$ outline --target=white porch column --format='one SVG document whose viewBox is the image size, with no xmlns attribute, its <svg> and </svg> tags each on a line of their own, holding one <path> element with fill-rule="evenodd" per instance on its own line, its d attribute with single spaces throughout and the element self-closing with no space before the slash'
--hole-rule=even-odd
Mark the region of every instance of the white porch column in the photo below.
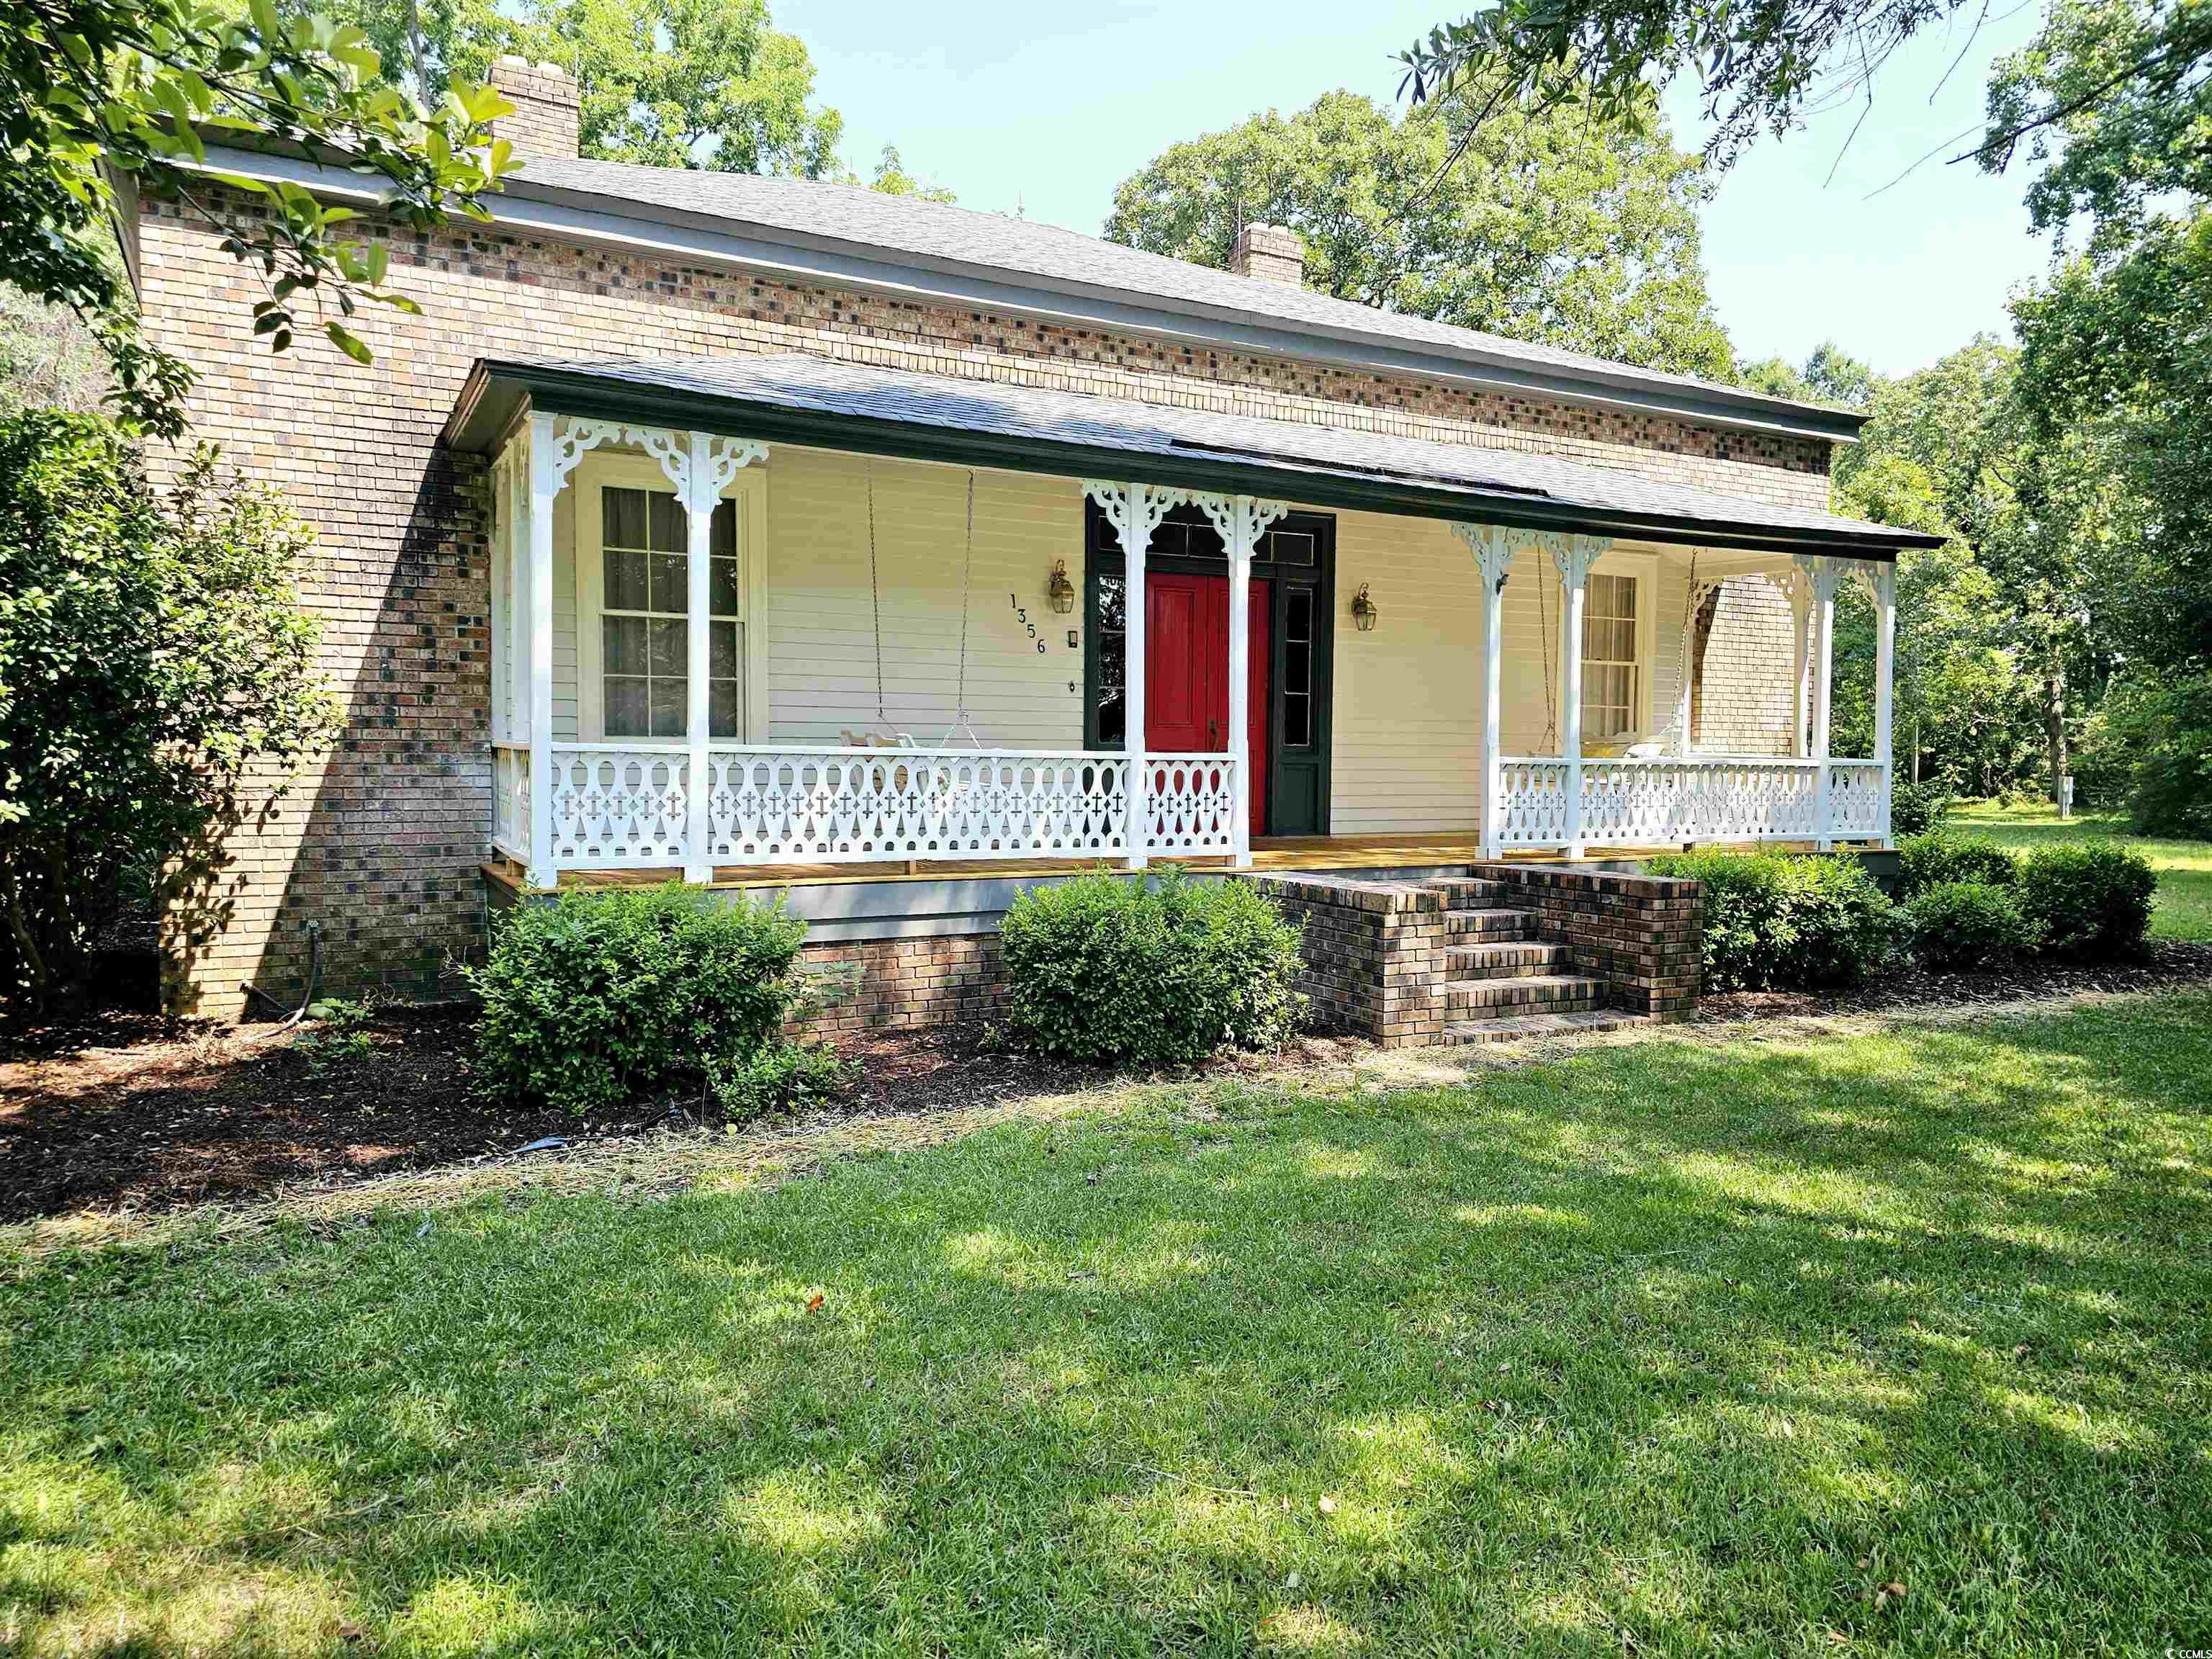
<svg viewBox="0 0 2212 1659">
<path fill-rule="evenodd" d="M 1808 682 L 1810 655 L 1808 647 L 1811 602 L 1810 588 L 1802 571 L 1793 568 L 1786 576 L 1775 578 L 1790 603 L 1793 621 L 1791 755 L 1805 759 L 1809 750 L 1807 728 L 1809 717 L 1810 691 Z"/>
<path fill-rule="evenodd" d="M 1583 769 L 1581 713 L 1584 599 L 1589 569 L 1612 543 L 1612 538 L 1545 532 L 1541 538 L 1550 546 L 1559 577 L 1562 592 L 1559 653 L 1562 671 L 1560 727 L 1561 751 L 1566 763 L 1565 837 L 1567 855 L 1571 860 L 1582 859 L 1587 852 L 1582 832 Z"/>
<path fill-rule="evenodd" d="M 562 432 L 556 437 L 556 416 L 534 411 L 530 417 L 526 571 L 521 586 L 525 602 L 516 609 L 526 614 L 526 708 L 524 723 L 529 745 L 531 820 L 528 829 L 528 881 L 533 888 L 552 888 L 558 883 L 553 838 L 553 757 L 551 753 L 552 562 L 553 508 L 557 492 L 583 452 Z"/>
<path fill-rule="evenodd" d="M 1085 493 L 1097 503 L 1123 544 L 1125 566 L 1125 662 L 1124 665 L 1125 751 L 1128 764 L 1127 859 L 1128 868 L 1143 869 L 1148 865 L 1147 769 L 1145 745 L 1145 628 L 1146 608 L 1145 568 L 1151 537 L 1169 510 L 1184 498 L 1184 492 L 1144 483 L 1085 480 Z"/>
<path fill-rule="evenodd" d="M 1834 598 L 1845 568 L 1844 562 L 1829 556 L 1796 555 L 1798 565 L 1805 573 L 1810 590 L 1813 622 L 1813 692 L 1811 735 L 1812 759 L 1817 763 L 1818 783 L 1816 847 L 1822 851 L 1832 848 L 1830 753 L 1832 702 Z"/>
<path fill-rule="evenodd" d="M 693 430 L 682 436 L 650 428 L 631 428 L 630 436 L 658 460 L 674 487 L 687 522 L 687 761 L 684 881 L 703 884 L 713 880 L 711 729 L 711 555 L 713 520 L 725 490 L 743 465 L 766 458 L 765 445 Z"/>
<path fill-rule="evenodd" d="M 1516 542 L 1528 539 L 1502 526 L 1455 523 L 1451 527 L 1474 556 L 1483 591 L 1483 720 L 1481 799 L 1480 829 L 1484 857 L 1497 858 L 1502 852 L 1502 672 L 1503 594 Z"/>
<path fill-rule="evenodd" d="M 1232 761 L 1235 822 L 1232 833 L 1232 864 L 1240 868 L 1251 867 L 1250 826 L 1252 781 L 1249 757 L 1249 689 L 1250 675 L 1249 599 L 1251 567 L 1258 539 L 1269 524 L 1288 514 L 1288 503 L 1245 495 L 1223 496 L 1193 492 L 1187 498 L 1203 511 L 1224 544 L 1230 565 L 1228 640 L 1228 747 Z"/>
<path fill-rule="evenodd" d="M 1873 761 L 1881 768 L 1881 801 L 1878 824 L 1880 842 L 1885 848 L 1892 846 L 1891 804 L 1893 787 L 1893 662 L 1897 574 L 1894 562 L 1867 562 L 1859 567 L 1873 602 L 1875 619 L 1875 697 Z"/>
</svg>

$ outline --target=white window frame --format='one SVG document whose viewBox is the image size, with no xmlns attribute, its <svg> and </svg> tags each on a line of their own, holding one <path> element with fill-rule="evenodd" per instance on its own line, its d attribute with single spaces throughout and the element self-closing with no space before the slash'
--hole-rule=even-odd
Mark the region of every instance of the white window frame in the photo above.
<svg viewBox="0 0 2212 1659">
<path fill-rule="evenodd" d="M 1591 741 L 1613 742 L 1628 736 L 1653 737 L 1654 681 L 1657 666 L 1655 657 L 1656 611 L 1658 596 L 1658 557 L 1652 554 L 1607 552 L 1590 567 L 1589 576 L 1626 577 L 1634 583 L 1637 615 L 1633 702 L 1627 732 Z M 1584 653 L 1583 686 L 1587 692 L 1592 660 Z"/>
<path fill-rule="evenodd" d="M 603 657 L 604 586 L 603 490 L 614 487 L 673 494 L 666 472 L 648 455 L 618 452 L 587 453 L 578 467 L 574 483 L 574 559 L 577 586 L 577 720 L 581 740 L 679 746 L 684 738 L 609 738 L 605 728 Z M 723 492 L 723 499 L 734 501 L 739 611 L 713 619 L 736 621 L 740 629 L 741 681 L 740 735 L 714 741 L 762 743 L 769 728 L 767 656 L 767 481 L 763 466 L 744 467 Z"/>
</svg>

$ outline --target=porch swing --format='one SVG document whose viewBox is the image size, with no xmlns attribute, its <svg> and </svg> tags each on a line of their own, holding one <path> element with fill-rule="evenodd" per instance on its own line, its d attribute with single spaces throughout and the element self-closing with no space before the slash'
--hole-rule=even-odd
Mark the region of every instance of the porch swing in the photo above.
<svg viewBox="0 0 2212 1659">
<path fill-rule="evenodd" d="M 896 731 L 888 718 L 883 653 L 882 604 L 875 516 L 872 464 L 866 472 L 866 512 L 878 715 L 874 726 L 863 735 L 847 729 L 841 733 L 848 748 L 916 749 L 912 733 Z M 951 748 L 956 734 L 965 733 L 969 746 L 980 755 L 985 747 L 969 713 L 965 699 L 969 629 L 972 597 L 975 475 L 972 468 L 967 473 L 960 653 L 954 717 L 937 744 L 940 750 Z M 895 765 L 886 778 L 894 792 L 907 791 L 913 775 L 906 766 Z M 918 860 L 910 856 L 904 860 L 906 874 L 918 874 Z"/>
</svg>

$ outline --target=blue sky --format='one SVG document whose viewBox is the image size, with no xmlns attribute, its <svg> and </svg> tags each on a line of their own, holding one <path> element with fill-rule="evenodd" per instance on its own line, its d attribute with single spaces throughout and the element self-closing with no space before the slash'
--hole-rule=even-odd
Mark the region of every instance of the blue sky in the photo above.
<svg viewBox="0 0 2212 1659">
<path fill-rule="evenodd" d="M 886 139 L 898 144 L 909 169 L 955 190 L 967 207 L 1012 211 L 1097 234 L 1118 182 L 1175 140 L 1222 128 L 1268 106 L 1291 111 L 1338 86 L 1389 100 L 1398 84 L 1393 57 L 1452 0 L 1372 0 L 1356 7 L 1303 0 L 1093 0 L 1081 6 L 993 3 L 945 8 L 875 0 L 779 0 L 775 21 L 805 40 L 817 67 L 819 95 L 846 114 L 848 161 L 866 173 Z M 2019 175 L 1991 179 L 1938 156 L 1871 201 L 1869 193 L 1976 122 L 1989 60 L 2032 35 L 2040 8 L 2031 3 L 1987 25 L 1944 82 L 1965 36 L 1932 35 L 1914 43 L 1884 72 L 1874 109 L 1828 182 L 1856 110 L 1832 111 L 1781 140 L 1765 139 L 1725 178 L 1705 223 L 1706 258 L 1719 314 L 1744 356 L 1802 357 L 1828 337 L 1893 374 L 1921 367 L 1984 329 L 2004 331 L 2006 293 L 2045 268 L 2045 249 L 2028 236 Z M 1695 142 L 1696 99 L 1679 87 L 1669 102 L 1680 143 Z"/>
</svg>

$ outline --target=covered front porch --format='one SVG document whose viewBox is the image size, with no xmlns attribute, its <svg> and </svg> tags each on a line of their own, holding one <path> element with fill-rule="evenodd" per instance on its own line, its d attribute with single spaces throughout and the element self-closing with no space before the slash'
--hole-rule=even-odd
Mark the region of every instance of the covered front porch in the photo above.
<svg viewBox="0 0 2212 1659">
<path fill-rule="evenodd" d="M 1886 842 L 1895 547 L 1923 538 L 1737 501 L 1533 457 L 788 358 L 708 363 L 480 365 L 447 435 L 491 455 L 493 868 L 518 890 L 675 877 L 722 886 L 1026 874 L 1164 860 L 1260 870 L 1444 867 L 1478 859 L 1610 857 L 1709 842 Z M 1737 678 L 1787 711 L 1738 753 L 1711 673 L 1717 596 L 1762 584 L 1785 643 Z M 1850 579 L 1865 581 L 1876 617 L 1873 752 L 1831 754 L 1835 600 Z"/>
</svg>

